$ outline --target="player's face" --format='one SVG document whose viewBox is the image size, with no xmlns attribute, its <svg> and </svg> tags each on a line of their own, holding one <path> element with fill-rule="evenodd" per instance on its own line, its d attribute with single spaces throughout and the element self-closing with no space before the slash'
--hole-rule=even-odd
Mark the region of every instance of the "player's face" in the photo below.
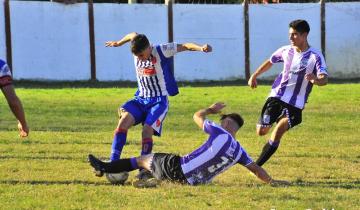
<svg viewBox="0 0 360 210">
<path fill-rule="evenodd" d="M 148 58 L 149 60 L 149 58 L 151 54 L 151 46 L 150 46 L 144 50 L 140 53 L 136 54 L 136 57 L 138 57 L 138 59 L 142 61 L 146 61 Z"/>
<path fill-rule="evenodd" d="M 296 29 L 290 28 L 289 31 L 289 39 L 292 46 L 299 47 L 303 46 L 306 42 L 307 33 L 302 33 L 302 34 L 295 30 Z"/>
</svg>

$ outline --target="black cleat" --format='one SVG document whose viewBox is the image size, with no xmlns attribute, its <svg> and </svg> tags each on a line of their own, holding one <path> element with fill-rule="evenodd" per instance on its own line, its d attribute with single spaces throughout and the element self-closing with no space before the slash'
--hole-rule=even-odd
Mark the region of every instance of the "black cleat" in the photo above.
<svg viewBox="0 0 360 210">
<path fill-rule="evenodd" d="M 94 156 L 91 154 L 90 153 L 88 157 L 88 161 L 89 161 L 91 166 L 94 168 L 94 172 L 96 176 L 101 177 L 104 175 L 104 168 L 102 166 L 102 162 Z"/>
<path fill-rule="evenodd" d="M 137 177 L 136 175 L 137 179 L 142 180 L 146 180 L 154 178 L 150 171 L 148 171 L 144 169 L 140 169 L 138 174 Z"/>
</svg>

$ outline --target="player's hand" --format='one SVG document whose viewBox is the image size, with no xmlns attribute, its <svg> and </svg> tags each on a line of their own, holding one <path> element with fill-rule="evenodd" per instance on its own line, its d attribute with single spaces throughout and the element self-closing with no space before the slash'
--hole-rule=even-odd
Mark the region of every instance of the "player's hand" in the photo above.
<svg viewBox="0 0 360 210">
<path fill-rule="evenodd" d="M 311 83 L 315 83 L 314 82 L 317 78 L 315 74 L 311 73 L 307 73 L 306 75 L 305 73 L 305 79 L 311 82 Z"/>
<path fill-rule="evenodd" d="M 115 47 L 119 46 L 117 42 L 115 41 L 108 41 L 105 43 L 105 47 Z"/>
<path fill-rule="evenodd" d="M 291 183 L 287 181 L 283 180 L 272 180 L 270 183 L 270 185 L 275 187 L 282 186 L 287 186 L 291 185 Z"/>
<path fill-rule="evenodd" d="M 20 122 L 18 122 L 18 126 L 19 134 L 20 137 L 27 137 L 29 134 L 29 128 L 27 126 L 23 126 Z"/>
<path fill-rule="evenodd" d="M 210 45 L 206 44 L 202 46 L 201 51 L 204 52 L 209 53 L 207 52 L 212 52 L 212 47 Z"/>
<path fill-rule="evenodd" d="M 257 82 L 256 77 L 254 77 L 253 75 L 249 78 L 248 83 L 248 84 L 252 89 L 257 88 Z"/>
<path fill-rule="evenodd" d="M 218 102 L 213 104 L 207 109 L 210 110 L 211 114 L 213 114 L 220 113 L 221 109 L 222 109 L 227 106 L 226 105 L 226 104 L 222 102 Z"/>
</svg>

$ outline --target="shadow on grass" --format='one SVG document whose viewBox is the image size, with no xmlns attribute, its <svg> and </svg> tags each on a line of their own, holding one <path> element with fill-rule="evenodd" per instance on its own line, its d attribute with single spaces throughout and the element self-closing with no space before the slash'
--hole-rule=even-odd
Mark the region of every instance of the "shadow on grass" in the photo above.
<svg viewBox="0 0 360 210">
<path fill-rule="evenodd" d="M 106 186 L 111 185 L 110 183 L 98 182 L 89 181 L 79 180 L 60 181 L 56 181 L 38 180 L 21 180 L 23 181 L 17 180 L 0 180 L 0 184 L 15 185 L 58 185 L 89 185 L 102 186 Z"/>
<path fill-rule="evenodd" d="M 315 182 L 298 180 L 294 182 L 292 182 L 292 186 L 303 187 L 315 187 L 328 188 L 347 189 L 360 189 L 360 180 L 352 181 L 346 182 L 348 181 L 327 181 L 323 182 L 319 181 L 320 182 Z"/>
</svg>

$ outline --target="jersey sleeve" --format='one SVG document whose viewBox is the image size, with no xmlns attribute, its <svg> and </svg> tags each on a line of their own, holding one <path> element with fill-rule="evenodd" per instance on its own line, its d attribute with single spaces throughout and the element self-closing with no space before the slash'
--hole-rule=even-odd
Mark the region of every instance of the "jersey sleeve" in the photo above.
<svg viewBox="0 0 360 210">
<path fill-rule="evenodd" d="M 315 58 L 315 65 L 316 75 L 318 76 L 322 74 L 328 75 L 327 68 L 325 61 L 325 60 L 322 54 L 319 53 Z"/>
<path fill-rule="evenodd" d="M 241 148 L 242 152 L 242 154 L 238 162 L 240 164 L 244 166 L 246 166 L 252 163 L 253 161 L 252 159 L 243 148 Z"/>
<path fill-rule="evenodd" d="M 174 56 L 177 52 L 177 43 L 173 42 L 173 43 L 162 44 L 161 43 L 160 48 L 164 56 L 168 58 Z"/>
<path fill-rule="evenodd" d="M 285 52 L 285 47 L 280 47 L 282 48 L 277 49 L 270 57 L 269 59 L 272 64 L 277 63 L 284 62 L 283 55 L 284 50 Z"/>
<path fill-rule="evenodd" d="M 4 61 L 0 60 L 0 88 L 1 88 L 8 85 L 12 84 L 12 77 L 11 72 L 9 67 Z"/>
</svg>

